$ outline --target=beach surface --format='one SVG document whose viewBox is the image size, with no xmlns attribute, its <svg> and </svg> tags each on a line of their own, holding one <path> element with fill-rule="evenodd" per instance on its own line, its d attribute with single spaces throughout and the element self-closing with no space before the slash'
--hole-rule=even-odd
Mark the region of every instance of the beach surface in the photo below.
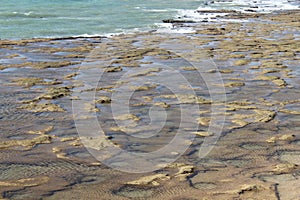
<svg viewBox="0 0 300 200">
<path fill-rule="evenodd" d="M 231 12 L 212 23 L 173 21 L 172 26 L 193 30 L 188 33 L 168 33 L 161 31 L 154 31 L 106 37 L 11 40 L 0 40 L 1 51 L 0 76 L 1 131 L 0 148 L 0 199 L 201 199 L 256 199 L 293 200 L 300 199 L 300 67 L 300 10 L 264 14 Z M 145 153 L 156 151 L 171 143 L 170 151 L 150 160 L 132 163 L 124 151 L 117 155 L 105 148 L 112 146 L 128 152 Z M 173 140 L 178 134 L 183 136 L 178 140 Z M 92 124 L 96 118 L 98 125 Z M 123 107 L 129 108 L 124 112 Z"/>
</svg>

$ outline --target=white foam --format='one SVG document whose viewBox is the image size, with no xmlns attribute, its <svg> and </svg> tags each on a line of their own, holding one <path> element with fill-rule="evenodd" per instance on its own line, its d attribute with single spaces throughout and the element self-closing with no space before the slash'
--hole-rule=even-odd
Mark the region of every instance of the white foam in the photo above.
<svg viewBox="0 0 300 200">
<path fill-rule="evenodd" d="M 220 13 L 220 11 L 218 10 L 236 11 L 243 13 L 269 13 L 274 11 L 285 10 L 290 10 L 299 9 L 299 5 L 295 5 L 291 3 L 286 0 L 258 0 L 254 1 L 240 0 L 230 0 L 226 1 L 214 1 L 214 3 L 208 3 L 207 5 L 199 7 L 196 11 L 192 10 L 179 10 L 176 18 L 184 20 L 192 20 L 197 22 L 206 21 L 204 22 L 225 21 L 231 21 L 227 19 L 217 18 L 220 16 L 225 16 L 229 14 L 228 12 Z M 232 19 L 232 21 L 237 21 L 236 19 Z M 202 12 L 196 12 L 198 11 L 204 11 Z M 204 12 L 208 10 L 210 12 Z"/>
<path fill-rule="evenodd" d="M 175 12 L 179 10 L 177 9 L 141 9 L 145 12 L 159 12 L 157 13 L 166 12 L 173 12 L 171 11 Z"/>
<path fill-rule="evenodd" d="M 157 23 L 156 25 L 160 27 L 156 32 L 159 33 L 182 33 L 180 34 L 187 33 L 193 33 L 196 31 L 191 27 L 176 27 L 172 25 L 174 24 L 170 23 Z"/>
<path fill-rule="evenodd" d="M 31 11 L 23 14 L 26 16 L 30 16 L 33 12 Z"/>
<path fill-rule="evenodd" d="M 89 38 L 96 37 L 101 37 L 105 35 L 95 34 L 80 34 L 82 35 L 77 35 L 73 36 L 74 38 L 81 37 Z"/>
<path fill-rule="evenodd" d="M 175 19 L 180 20 L 191 20 L 197 22 L 247 22 L 250 20 L 244 19 L 226 19 L 221 17 L 231 14 L 227 11 L 237 11 L 243 13 L 269 13 L 274 11 L 283 10 L 290 10 L 299 9 L 299 5 L 295 5 L 291 3 L 286 0 L 257 0 L 253 1 L 245 0 L 227 0 L 221 2 L 216 1 L 208 3 L 205 5 L 201 6 L 195 10 L 190 10 L 178 9 Z M 189 27 L 176 27 L 169 23 L 159 23 L 154 24 L 160 28 L 156 32 L 171 33 L 192 33 L 194 32 L 193 28 Z M 147 10 L 154 12 L 162 12 L 165 10 Z M 225 10 L 228 12 L 220 12 L 220 10 Z M 203 12 L 198 12 L 202 10 Z M 205 11 L 210 11 L 206 13 Z"/>
<path fill-rule="evenodd" d="M 299 9 L 299 5 L 294 5 L 287 0 L 258 0 L 254 1 L 240 0 L 230 0 L 232 1 L 219 2 L 215 1 L 214 3 L 211 3 L 204 7 L 199 7 L 198 10 L 213 9 L 219 9 L 234 10 L 244 12 L 248 12 L 244 10 L 252 10 L 258 12 L 268 13 L 273 11 L 284 10 L 290 10 Z"/>
<path fill-rule="evenodd" d="M 192 20 L 196 22 L 200 22 L 205 20 L 206 21 L 213 21 L 219 16 L 224 16 L 228 14 L 224 13 L 203 13 L 203 14 L 193 10 L 182 10 L 178 13 L 177 17 L 183 20 Z M 215 9 L 211 10 L 214 11 Z"/>
</svg>

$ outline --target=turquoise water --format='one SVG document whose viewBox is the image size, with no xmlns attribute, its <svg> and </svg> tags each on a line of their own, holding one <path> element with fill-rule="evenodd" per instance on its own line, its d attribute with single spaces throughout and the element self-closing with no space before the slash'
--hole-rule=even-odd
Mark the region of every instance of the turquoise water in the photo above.
<svg viewBox="0 0 300 200">
<path fill-rule="evenodd" d="M 73 36 L 86 34 L 91 35 L 97 34 L 98 35 L 123 32 L 127 30 L 138 29 L 147 29 L 156 27 L 155 23 L 160 23 L 162 19 L 174 17 L 178 12 L 178 9 L 197 9 L 203 2 L 203 0 L 198 1 L 192 0 L 174 0 L 170 1 L 154 0 L 64 0 L 1 0 L 0 15 L 0 39 L 7 39 L 27 38 L 38 37 L 52 37 Z"/>
<path fill-rule="evenodd" d="M 163 19 L 167 19 L 182 16 L 182 18 L 190 18 L 201 21 L 206 15 L 201 16 L 193 11 L 197 9 L 226 9 L 245 10 L 254 6 L 257 7 L 257 11 L 273 10 L 294 8 L 298 8 L 299 0 L 293 0 L 294 7 L 288 0 L 259 0 L 255 1 L 241 0 L 219 0 L 214 1 L 204 0 L 1 0 L 0 13 L 0 39 L 14 39 L 44 37 L 60 37 L 84 35 L 104 35 L 112 33 L 119 33 L 138 30 L 146 30 L 160 28 Z"/>
</svg>

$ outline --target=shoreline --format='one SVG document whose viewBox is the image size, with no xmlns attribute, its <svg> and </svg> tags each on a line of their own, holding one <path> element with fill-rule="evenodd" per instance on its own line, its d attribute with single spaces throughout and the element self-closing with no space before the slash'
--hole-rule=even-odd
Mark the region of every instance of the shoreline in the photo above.
<svg viewBox="0 0 300 200">
<path fill-rule="evenodd" d="M 1 110 L 2 136 L 0 143 L 1 158 L 0 167 L 0 199 L 36 199 L 41 197 L 45 199 L 83 199 L 87 197 L 91 199 L 129 199 L 133 198 L 148 199 L 196 199 L 200 197 L 208 199 L 295 199 L 299 198 L 300 156 L 299 114 L 300 96 L 299 90 L 300 32 L 300 10 L 267 14 L 235 16 L 239 18 L 253 18 L 248 22 L 182 23 L 173 25 L 193 28 L 195 33 L 179 34 L 150 32 L 120 35 L 111 37 L 40 39 L 9 41 L 0 40 L 3 54 L 0 69 Z M 187 119 L 196 121 L 198 127 L 189 127 L 183 130 L 185 135 L 193 134 L 193 141 L 178 141 L 178 147 L 160 159 L 170 160 L 180 154 L 179 147 L 184 144 L 190 145 L 186 152 L 175 162 L 162 169 L 146 173 L 130 173 L 118 171 L 94 159 L 86 148 L 98 150 L 108 145 L 105 139 L 129 151 L 144 152 L 152 152 L 171 142 L 180 121 L 181 104 L 186 105 L 188 113 Z M 218 133 L 208 130 L 210 122 L 219 116 L 225 116 L 224 126 L 214 147 L 204 158 L 198 156 L 199 147 Z M 91 113 L 95 113 L 105 132 L 105 137 L 93 139 L 93 125 L 87 126 L 84 134 L 78 135 L 73 119 L 86 124 L 91 118 Z M 133 93 L 130 101 L 131 115 L 112 114 L 110 107 L 114 103 L 126 104 L 120 100 L 127 95 L 113 97 L 127 90 Z M 159 129 L 161 124 L 157 123 L 145 127 L 141 125 L 149 123 L 148 110 L 153 108 L 153 115 L 164 110 L 168 113 L 166 125 Z M 211 98 L 211 92 L 219 97 L 221 90 L 209 91 L 208 81 L 216 88 L 225 88 L 226 101 Z M 115 167 L 131 166 L 129 161 L 121 157 L 116 157 Z M 83 106 L 84 114 L 77 116 L 72 112 L 74 102 Z M 187 79 L 189 84 L 171 79 L 176 71 Z M 141 136 L 154 133 L 157 129 L 161 130 L 157 136 L 146 139 L 142 137 L 130 138 L 130 134 Z M 216 66 L 216 70 L 211 69 L 207 62 L 196 65 L 199 60 L 213 60 Z M 93 93 L 96 99 L 94 103 L 81 101 Z M 114 163 L 114 157 L 107 153 L 103 158 Z M 176 91 L 177 97 L 162 84 Z M 214 77 L 219 74 L 224 84 Z M 114 123 L 113 119 L 119 120 L 119 124 Z M 135 167 L 144 166 L 137 162 Z M 100 80 L 98 73 L 104 73 Z M 214 104 L 217 109 L 212 113 Z"/>
<path fill-rule="evenodd" d="M 237 19 L 244 19 L 248 17 L 253 18 L 264 16 L 273 15 L 277 15 L 300 12 L 300 7 L 299 9 L 283 10 L 278 10 L 266 13 L 252 12 L 244 12 L 233 10 L 196 10 L 193 12 L 214 13 L 218 13 L 222 14 L 227 13 L 223 16 L 216 16 L 216 20 L 220 20 L 228 18 L 232 20 Z M 151 30 L 137 31 L 130 32 L 114 33 L 109 33 L 101 35 L 94 35 L 86 36 L 82 35 L 74 36 L 52 37 L 36 37 L 32 38 L 14 39 L 0 39 L 0 43 L 11 41 L 11 42 L 16 41 L 14 42 L 20 41 L 29 42 L 33 42 L 57 40 L 81 39 L 90 38 L 108 38 L 121 35 L 145 33 L 150 33 L 159 31 L 159 29 L 149 29 Z M 218 21 L 207 21 L 205 20 L 199 21 L 191 19 L 173 18 L 168 19 L 162 19 L 161 21 L 165 24 L 170 24 L 174 25 L 178 24 L 183 26 L 192 23 L 199 25 L 203 24 L 204 25 L 218 23 Z M 236 21 L 221 21 L 221 23 L 240 23 L 242 22 Z M 175 32 L 169 32 L 171 34 Z M 163 33 L 168 33 L 167 31 Z"/>
</svg>

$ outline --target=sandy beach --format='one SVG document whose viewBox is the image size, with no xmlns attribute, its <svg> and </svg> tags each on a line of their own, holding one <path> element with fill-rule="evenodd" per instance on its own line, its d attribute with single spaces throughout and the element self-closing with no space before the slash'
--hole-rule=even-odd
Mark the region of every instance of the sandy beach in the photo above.
<svg viewBox="0 0 300 200">
<path fill-rule="evenodd" d="M 300 199 L 300 67 L 300 10 L 269 13 L 268 14 L 248 13 L 234 13 L 221 17 L 223 21 L 211 23 L 187 23 L 174 21 L 173 27 L 190 27 L 194 32 L 184 34 L 153 31 L 105 37 L 14 40 L 0 40 L 1 51 L 0 76 L 1 133 L 0 146 L 0 199 L 188 199 L 244 199 L 295 200 Z M 119 148 L 128 152 L 147 153 L 156 151 L 171 143 L 169 153 L 137 163 L 131 162 L 125 151 L 115 155 L 107 147 Z M 101 127 L 99 132 L 91 122 L 96 119 Z M 180 129 L 180 140 L 173 140 Z M 129 113 L 121 111 L 123 107 L 129 107 Z"/>
</svg>

